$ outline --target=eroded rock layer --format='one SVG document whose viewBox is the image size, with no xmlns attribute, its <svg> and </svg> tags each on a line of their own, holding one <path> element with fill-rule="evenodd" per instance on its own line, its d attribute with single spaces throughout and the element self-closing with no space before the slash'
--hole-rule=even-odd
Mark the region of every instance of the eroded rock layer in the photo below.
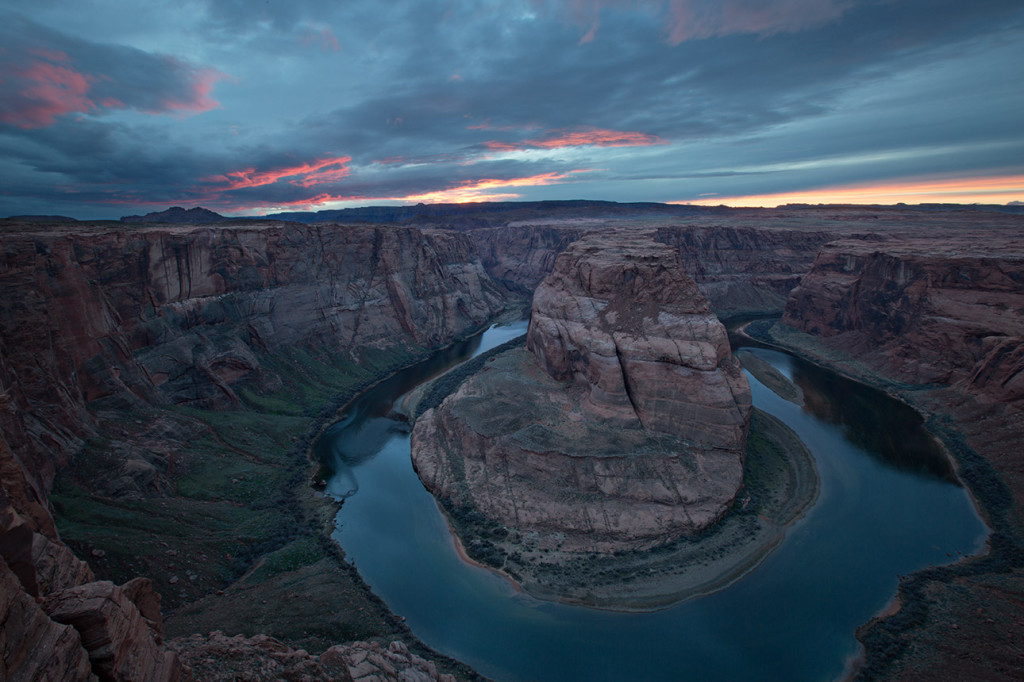
<svg viewBox="0 0 1024 682">
<path fill-rule="evenodd" d="M 595 552 L 646 548 L 699 531 L 718 520 L 734 499 L 742 479 L 744 446 L 750 410 L 750 390 L 736 361 L 730 355 L 725 331 L 692 281 L 684 274 L 674 249 L 648 239 L 594 236 L 578 241 L 557 257 L 553 272 L 535 294 L 527 351 L 513 350 L 499 356 L 434 410 L 427 410 L 414 426 L 412 447 L 415 466 L 426 486 L 460 514 L 478 513 L 514 531 L 547 537 L 564 549 Z"/>
<path fill-rule="evenodd" d="M 570 246 L 558 259 L 553 272 L 535 292 L 527 346 L 550 375 L 557 380 L 570 380 L 588 387 L 583 407 L 592 418 L 624 426 L 638 426 L 660 433 L 675 435 L 706 448 L 743 452 L 751 397 L 745 377 L 731 355 L 727 333 L 694 282 L 687 276 L 674 249 L 647 239 L 618 237 L 606 238 L 589 237 Z"/>
<path fill-rule="evenodd" d="M 152 404 L 223 408 L 238 405 L 238 382 L 272 387 L 278 379 L 264 361 L 268 355 L 292 347 L 342 353 L 399 346 L 435 349 L 478 327 L 502 308 L 503 296 L 483 270 L 471 241 L 459 234 L 408 228 L 314 225 L 256 224 L 228 227 L 173 226 L 84 230 L 74 227 L 34 225 L 6 230 L 0 264 L 0 431 L 25 468 L 17 485 L 23 508 L 42 526 L 51 526 L 44 509 L 28 509 L 44 498 L 55 475 L 94 427 L 94 418 L 85 403 L 125 406 Z M 138 479 L 126 485 L 125 495 L 148 496 L 166 494 L 165 462 L 133 451 L 120 458 L 131 463 L 112 478 Z"/>
<path fill-rule="evenodd" d="M 957 385 L 964 390 L 999 402 L 1014 403 L 1024 399 L 1024 257 L 1024 241 L 1007 236 L 996 246 L 965 237 L 933 241 L 902 239 L 841 240 L 829 244 L 820 251 L 813 268 L 789 299 L 783 323 L 826 340 L 829 344 L 852 353 L 890 375 L 915 384 Z"/>
</svg>

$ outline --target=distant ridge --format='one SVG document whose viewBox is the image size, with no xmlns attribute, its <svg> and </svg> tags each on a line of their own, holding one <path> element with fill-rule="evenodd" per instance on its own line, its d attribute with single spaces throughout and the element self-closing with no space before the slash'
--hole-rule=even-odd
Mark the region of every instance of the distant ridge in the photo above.
<svg viewBox="0 0 1024 682">
<path fill-rule="evenodd" d="M 372 206 L 312 212 L 286 212 L 266 215 L 266 219 L 311 223 L 316 222 L 363 223 L 442 222 L 447 218 L 457 219 L 469 216 L 503 215 L 507 220 L 508 214 L 518 214 L 515 219 L 528 219 L 534 216 L 556 217 L 560 213 L 569 213 L 579 217 L 620 216 L 634 214 L 690 215 L 714 212 L 718 208 L 645 202 L 641 203 L 621 203 L 610 201 L 584 200 L 562 200 L 562 201 L 423 204 L 400 206 Z M 486 219 L 481 218 L 482 223 L 487 223 Z"/>
<path fill-rule="evenodd" d="M 41 223 L 52 222 L 57 223 L 78 222 L 77 219 L 65 216 L 57 215 L 38 215 L 30 214 L 28 215 L 17 215 L 8 217 L 7 220 L 14 222 Z"/>
<path fill-rule="evenodd" d="M 123 217 L 119 220 L 123 223 L 168 223 L 205 224 L 229 222 L 233 219 L 201 207 L 197 207 L 187 210 L 181 207 L 172 207 L 164 211 L 149 213 L 143 216 L 135 215 Z"/>
</svg>

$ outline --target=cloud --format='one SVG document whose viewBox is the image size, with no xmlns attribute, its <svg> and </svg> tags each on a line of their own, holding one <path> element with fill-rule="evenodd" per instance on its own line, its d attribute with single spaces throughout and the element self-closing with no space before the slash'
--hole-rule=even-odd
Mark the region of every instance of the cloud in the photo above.
<svg viewBox="0 0 1024 682">
<path fill-rule="evenodd" d="M 767 36 L 782 33 L 793 33 L 815 28 L 838 19 L 857 4 L 854 0 L 571 0 L 563 5 L 564 0 L 534 0 L 536 7 L 556 8 L 565 6 L 572 21 L 584 27 L 585 31 L 577 44 L 582 45 L 595 41 L 602 23 L 602 14 L 607 10 L 620 12 L 645 12 L 658 19 L 663 25 L 665 38 L 673 45 L 684 41 L 739 34 L 753 34 Z"/>
<path fill-rule="evenodd" d="M 215 186 L 221 184 L 220 191 L 227 191 L 273 184 L 287 178 L 290 184 L 308 188 L 323 184 L 337 182 L 350 174 L 350 170 L 347 165 L 352 159 L 348 156 L 321 159 L 292 166 L 261 171 L 251 168 L 235 171 L 230 171 L 225 174 L 203 178 L 203 182 L 209 183 Z"/>
<path fill-rule="evenodd" d="M 769 3 L 762 0 L 670 0 L 667 9 L 667 28 L 670 42 L 676 44 L 692 39 L 699 39 L 736 34 L 755 34 L 764 36 L 782 33 L 794 33 L 823 25 L 836 20 L 853 7 L 855 3 L 851 0 L 773 0 Z"/>
<path fill-rule="evenodd" d="M 554 131 L 546 137 L 522 140 L 517 142 L 489 141 L 484 143 L 488 149 L 503 151 L 511 151 L 527 149 L 554 149 L 581 146 L 614 147 L 648 146 L 665 143 L 659 137 L 645 133 L 585 127 L 574 131 Z"/>
<path fill-rule="evenodd" d="M 25 4 L 22 17 L 0 17 L 0 214 L 33 212 L 101 215 L 105 205 L 206 205 L 221 210 L 447 197 L 586 198 L 665 200 L 715 193 L 719 196 L 761 195 L 803 186 L 1019 165 L 1024 94 L 1005 85 L 1024 78 L 1024 13 L 1018 0 L 777 0 L 688 0 L 509 0 L 505 2 L 394 0 L 383 13 L 377 3 L 303 0 L 287 3 L 189 0 L 187 13 L 166 4 L 107 0 L 94 6 L 48 1 Z M 916 150 L 950 146 L 940 154 L 916 154 Z M 512 184 L 523 178 L 547 178 L 542 184 Z M 129 116 L 123 112 L 165 113 L 171 116 Z M 865 162 L 832 163 L 859 155 Z M 603 170 L 572 175 L 583 167 Z"/>
<path fill-rule="evenodd" d="M 18 15 L 0 15 L 0 73 L 0 122 L 26 129 L 52 126 L 59 117 L 71 114 L 101 114 L 104 110 L 131 109 L 153 114 L 174 113 L 199 113 L 219 106 L 212 96 L 213 86 L 226 76 L 215 69 L 200 67 L 168 55 L 153 54 L 130 47 L 92 43 L 44 27 Z"/>
<path fill-rule="evenodd" d="M 491 201 L 499 201 L 520 198 L 521 194 L 513 192 L 495 192 L 495 190 L 524 187 L 532 187 L 559 184 L 570 179 L 573 174 L 589 172 L 581 169 L 562 173 L 552 172 L 530 176 L 501 179 L 488 178 L 462 181 L 458 185 L 439 190 L 418 194 L 387 198 L 391 200 L 398 200 L 411 203 L 461 203 Z"/>
<path fill-rule="evenodd" d="M 341 49 L 339 41 L 333 32 L 330 27 L 318 27 L 312 24 L 308 24 L 298 28 L 298 36 L 300 44 L 307 46 L 318 45 L 325 51 L 337 52 Z"/>
</svg>

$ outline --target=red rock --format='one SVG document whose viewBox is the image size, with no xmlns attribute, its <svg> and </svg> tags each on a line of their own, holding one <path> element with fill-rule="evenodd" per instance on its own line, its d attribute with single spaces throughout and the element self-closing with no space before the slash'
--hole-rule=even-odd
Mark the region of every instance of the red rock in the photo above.
<svg viewBox="0 0 1024 682">
<path fill-rule="evenodd" d="M 724 327 L 710 311 L 708 302 L 682 270 L 675 250 L 651 240 L 618 237 L 582 239 L 558 255 L 554 271 L 536 291 L 527 348 L 499 355 L 436 408 L 419 417 L 412 432 L 412 457 L 423 484 L 455 510 L 474 509 L 494 522 L 525 534 L 537 533 L 569 551 L 610 551 L 647 548 L 699 531 L 718 520 L 731 503 L 741 483 L 751 393 L 737 362 L 731 357 Z"/>
<path fill-rule="evenodd" d="M 1024 237 L 1015 240 L 1011 232 L 996 242 L 979 241 L 970 235 L 945 237 L 941 240 L 903 239 L 839 240 L 828 245 L 819 253 L 813 268 L 790 297 L 783 323 L 822 338 L 829 344 L 854 355 L 875 368 L 901 380 L 917 384 L 955 385 L 998 402 L 1016 402 L 1024 397 Z"/>
<path fill-rule="evenodd" d="M 588 388 L 584 403 L 592 417 L 627 426 L 637 424 L 653 431 L 675 435 L 705 447 L 743 452 L 750 411 L 750 390 L 737 361 L 732 358 L 725 328 L 711 311 L 709 303 L 683 269 L 673 248 L 643 238 L 598 238 L 591 236 L 573 244 L 557 258 L 555 269 L 535 292 L 527 345 L 547 372 L 557 380 L 572 380 Z"/>
<path fill-rule="evenodd" d="M 181 666 L 177 655 L 160 647 L 154 639 L 150 627 L 138 609 L 120 588 L 107 581 L 98 581 L 50 594 L 43 603 L 43 608 L 54 621 L 73 626 L 81 636 L 82 645 L 88 653 L 93 670 L 104 680 L 147 680 L 170 682 L 180 678 Z"/>
<path fill-rule="evenodd" d="M 0 556 L 0 679 L 15 682 L 38 680 L 88 680 L 91 674 L 90 662 L 77 631 L 72 627 L 52 621 L 33 597 L 26 592 L 19 580 Z"/>
</svg>

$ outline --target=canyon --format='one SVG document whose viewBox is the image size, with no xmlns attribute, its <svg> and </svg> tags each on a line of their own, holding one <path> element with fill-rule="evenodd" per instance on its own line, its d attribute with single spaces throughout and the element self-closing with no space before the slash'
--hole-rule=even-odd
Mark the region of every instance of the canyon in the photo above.
<svg viewBox="0 0 1024 682">
<path fill-rule="evenodd" d="M 341 680 L 370 655 L 331 647 L 366 640 L 398 643 L 388 651 L 435 679 L 448 675 L 471 679 L 475 673 L 427 649 L 366 587 L 329 538 L 331 507 L 312 487 L 308 445 L 320 428 L 363 388 L 505 315 L 519 311 L 555 268 L 558 256 L 586 233 L 617 228 L 650 234 L 674 252 L 718 316 L 783 315 L 782 321 L 751 324 L 750 334 L 889 391 L 925 414 L 930 428 L 945 444 L 993 532 L 986 555 L 903 578 L 899 609 L 864 626 L 862 675 L 875 679 L 922 679 L 939 671 L 992 671 L 994 679 L 1013 679 L 1024 665 L 1010 643 L 1024 632 L 1009 604 L 1024 585 L 1021 338 L 1024 329 L 1024 221 L 1019 216 L 965 210 L 926 212 L 880 206 L 694 212 L 692 215 L 578 206 L 550 218 L 514 212 L 421 216 L 414 225 L 304 225 L 268 219 L 216 225 L 0 221 L 0 580 L 5 674 L 11 680 L 46 674 L 65 679 L 190 676 L 198 648 L 229 662 L 241 650 L 312 667 L 337 666 Z M 612 391 L 585 409 L 617 412 L 623 394 Z M 315 628 L 301 604 L 307 594 L 320 601 Z M 384 649 L 363 648 L 384 661 Z"/>
</svg>

